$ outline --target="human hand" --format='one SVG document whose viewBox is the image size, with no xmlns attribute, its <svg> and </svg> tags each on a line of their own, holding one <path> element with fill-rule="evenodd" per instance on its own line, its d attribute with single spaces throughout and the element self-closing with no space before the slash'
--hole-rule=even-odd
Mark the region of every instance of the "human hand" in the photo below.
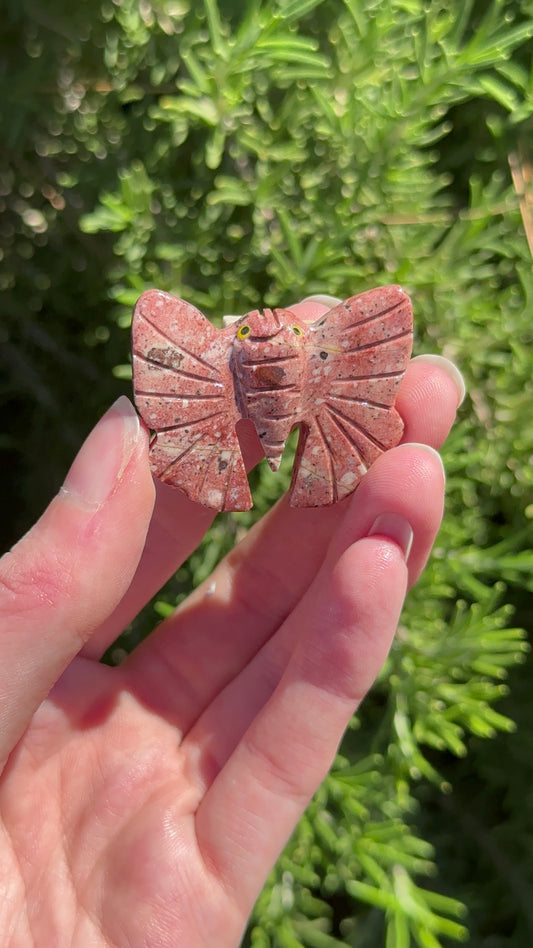
<svg viewBox="0 0 533 948">
<path fill-rule="evenodd" d="M 404 444 L 379 458 L 352 497 L 334 507 L 309 510 L 291 509 L 283 499 L 257 524 L 212 576 L 117 669 L 110 669 L 97 660 L 130 619 L 197 544 L 213 514 L 188 502 L 181 494 L 159 484 L 156 498 L 147 460 L 147 435 L 126 399 L 111 408 L 87 439 L 61 490 L 37 524 L 0 563 L 0 758 L 4 766 L 0 786 L 0 944 L 16 948 L 46 945 L 211 948 L 235 947 L 266 876 L 305 806 L 329 767 L 347 722 L 378 673 L 394 635 L 404 595 L 425 564 L 441 519 L 444 475 L 437 454 L 414 441 L 438 448 L 448 433 L 459 398 L 457 388 L 444 363 L 418 359 L 410 364 L 396 404 L 406 423 Z M 244 448 L 250 466 L 261 454 L 251 432 Z M 302 303 L 300 317 L 317 317 L 320 306 Z"/>
</svg>

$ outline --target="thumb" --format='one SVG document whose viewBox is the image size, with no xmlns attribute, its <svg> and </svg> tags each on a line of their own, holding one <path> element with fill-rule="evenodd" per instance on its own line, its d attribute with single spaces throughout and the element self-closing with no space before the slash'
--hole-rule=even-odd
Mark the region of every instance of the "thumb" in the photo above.
<svg viewBox="0 0 533 948">
<path fill-rule="evenodd" d="M 0 760 L 4 760 L 25 729 L 33 713 L 69 663 L 98 626 L 115 607 L 129 586 L 142 551 L 153 507 L 154 490 L 147 459 L 147 432 L 142 428 L 130 402 L 122 396 L 106 413 L 86 440 L 74 462 L 61 489 L 37 523 L 0 562 Z"/>
</svg>

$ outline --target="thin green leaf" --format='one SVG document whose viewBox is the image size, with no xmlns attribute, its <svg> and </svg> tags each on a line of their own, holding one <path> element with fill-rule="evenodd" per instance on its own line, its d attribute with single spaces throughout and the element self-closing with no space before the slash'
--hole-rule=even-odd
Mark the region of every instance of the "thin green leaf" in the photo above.
<svg viewBox="0 0 533 948">
<path fill-rule="evenodd" d="M 291 21 L 300 19 L 322 4 L 325 0 L 289 0 L 289 2 L 281 4 L 279 12 L 280 18 L 287 21 Z"/>
<path fill-rule="evenodd" d="M 229 52 L 223 30 L 217 0 L 203 0 L 204 6 L 206 12 L 210 36 L 214 51 L 219 56 L 226 58 Z"/>
</svg>

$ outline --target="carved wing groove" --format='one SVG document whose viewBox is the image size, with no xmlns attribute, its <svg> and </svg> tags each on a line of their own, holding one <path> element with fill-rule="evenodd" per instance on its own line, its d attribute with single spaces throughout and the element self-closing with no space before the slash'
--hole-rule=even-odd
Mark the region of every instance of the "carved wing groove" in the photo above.
<svg viewBox="0 0 533 948">
<path fill-rule="evenodd" d="M 186 448 L 173 458 L 171 462 L 166 466 L 158 476 L 163 481 L 169 479 L 165 476 L 184 459 L 190 452 L 194 450 L 198 442 L 204 437 L 202 433 L 201 435 L 189 444 Z"/>
<path fill-rule="evenodd" d="M 219 444 L 212 444 L 211 449 L 208 454 L 205 455 L 205 461 L 202 475 L 199 480 L 197 489 L 199 496 L 202 496 L 204 492 L 204 488 L 206 484 L 206 480 L 209 474 L 210 466 L 212 460 L 215 454 L 219 454 Z M 222 491 L 223 497 L 222 507 L 224 506 L 227 490 L 227 481 Z"/>
<path fill-rule="evenodd" d="M 375 341 L 362 345 L 358 344 L 352 348 L 346 348 L 342 349 L 342 353 L 359 352 L 369 349 L 374 349 L 406 337 L 409 337 L 413 334 L 409 331 L 404 331 L 395 335 L 391 335 L 386 338 Z"/>
<path fill-rule="evenodd" d="M 257 360 L 242 360 L 241 364 L 245 367 L 249 367 L 253 368 L 255 366 L 271 365 L 276 364 L 292 361 L 298 358 L 295 354 L 294 356 L 284 356 L 272 357 L 267 359 Z"/>
<path fill-rule="evenodd" d="M 374 314 L 349 325 L 344 328 L 344 332 L 354 328 L 358 328 L 378 319 L 381 319 L 398 309 L 403 305 L 403 301 L 392 305 L 389 307 L 380 310 Z"/>
<path fill-rule="evenodd" d="M 292 383 L 285 385 L 281 385 L 258 387 L 246 392 L 246 399 L 249 400 L 255 398 L 264 396 L 265 393 L 271 392 L 275 394 L 280 391 L 291 391 L 298 390 L 298 386 Z"/>
<path fill-rule="evenodd" d="M 208 381 L 212 384 L 220 385 L 220 383 L 213 379 L 206 379 L 204 375 L 197 374 L 180 369 L 179 367 L 155 358 L 151 358 L 136 350 L 133 350 L 133 355 L 138 359 L 149 365 L 159 368 L 163 368 L 176 374 L 183 378 L 189 379 L 195 381 L 204 382 Z M 182 347 L 174 346 L 174 349 L 187 355 L 192 355 Z M 196 356 L 196 361 L 201 361 Z"/>
<path fill-rule="evenodd" d="M 143 313 L 142 318 L 163 338 L 171 345 L 173 349 L 182 352 L 219 376 L 220 372 L 217 366 L 213 365 L 199 356 L 193 351 L 188 349 L 181 344 L 177 345 L 175 341 L 157 325 L 155 321 L 151 320 Z"/>
<path fill-rule="evenodd" d="M 350 426 L 354 428 L 358 431 L 377 448 L 381 451 L 385 451 L 386 447 L 368 432 L 369 431 L 341 412 L 329 404 L 326 409 L 332 420 L 340 429 L 352 445 L 354 443 L 349 431 Z M 348 424 L 348 429 L 344 428 L 344 424 Z"/>
<path fill-rule="evenodd" d="M 165 393 L 154 391 L 145 391 L 137 388 L 136 393 L 138 396 L 153 397 L 164 400 L 174 400 L 178 402 L 190 401 L 216 400 L 221 398 L 221 393 L 203 394 L 187 394 L 183 396 L 180 396 L 173 393 Z"/>
<path fill-rule="evenodd" d="M 182 423 L 163 427 L 158 427 L 157 432 L 166 432 L 188 428 L 192 428 L 196 426 L 202 425 L 208 420 L 221 416 L 225 416 L 225 411 L 219 411 L 209 415 L 205 415 L 200 418 L 193 421 L 186 421 Z"/>
<path fill-rule="evenodd" d="M 371 407 L 387 410 L 391 407 L 389 404 L 379 402 L 368 399 L 355 396 L 341 395 L 336 393 L 329 396 L 328 401 L 336 400 L 351 403 L 356 403 Z"/>
<path fill-rule="evenodd" d="M 332 502 L 336 502 L 338 498 L 337 485 L 334 468 L 332 451 L 326 436 L 324 432 L 318 416 L 315 419 L 318 433 L 324 445 L 326 461 L 328 470 L 327 474 L 324 474 L 324 479 L 332 486 L 333 498 Z"/>
<path fill-rule="evenodd" d="M 353 381 L 370 381 L 374 379 L 391 379 L 403 377 L 405 371 L 396 371 L 398 372 L 368 374 L 360 375 L 351 375 L 343 379 L 339 379 L 336 384 L 343 383 L 349 383 Z"/>
</svg>

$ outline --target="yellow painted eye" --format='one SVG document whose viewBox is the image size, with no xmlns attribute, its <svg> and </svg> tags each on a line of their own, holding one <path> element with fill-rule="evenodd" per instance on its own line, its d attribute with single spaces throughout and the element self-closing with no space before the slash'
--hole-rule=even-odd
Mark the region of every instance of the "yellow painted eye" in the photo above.
<svg viewBox="0 0 533 948">
<path fill-rule="evenodd" d="M 297 336 L 303 336 L 303 330 L 297 325 L 295 324 L 291 326 L 291 328 L 292 332 Z"/>
<path fill-rule="evenodd" d="M 247 324 L 243 324 L 239 329 L 237 333 L 237 336 L 242 339 L 249 335 L 251 331 L 250 326 Z"/>
</svg>

